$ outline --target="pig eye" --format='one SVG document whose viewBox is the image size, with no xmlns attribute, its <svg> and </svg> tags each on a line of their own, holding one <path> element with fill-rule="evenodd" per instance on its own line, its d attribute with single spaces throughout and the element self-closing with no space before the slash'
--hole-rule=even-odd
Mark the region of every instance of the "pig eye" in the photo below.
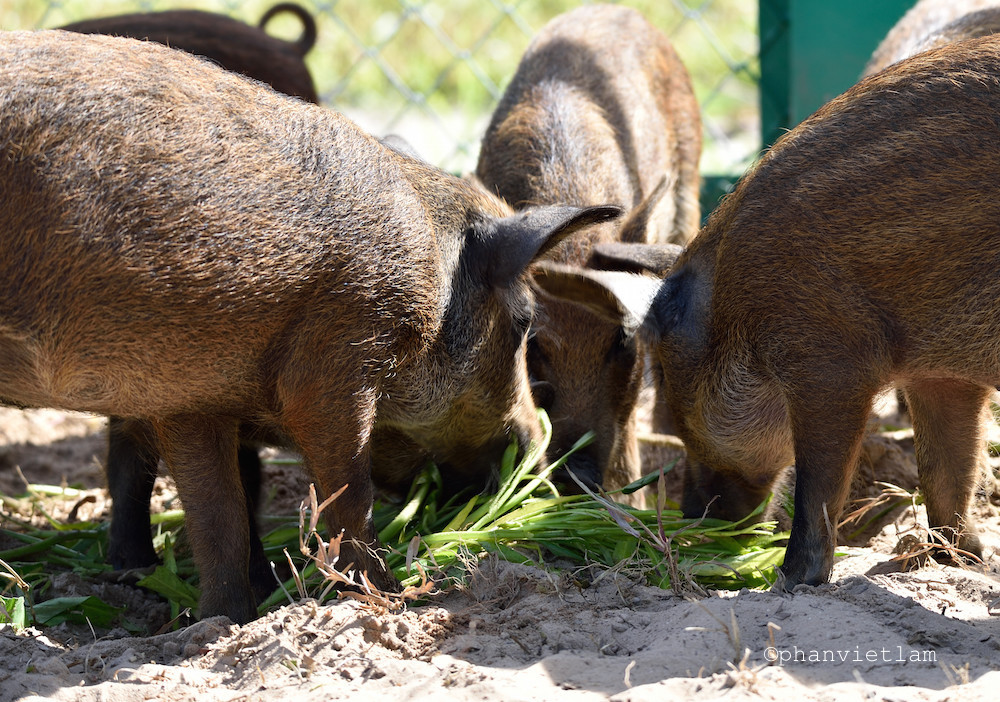
<svg viewBox="0 0 1000 702">
<path fill-rule="evenodd" d="M 623 363 L 633 363 L 637 355 L 636 345 L 634 336 L 626 333 L 623 329 L 619 328 L 617 331 L 607 354 L 606 360 L 610 362 L 612 360 Z"/>
<path fill-rule="evenodd" d="M 536 406 L 547 411 L 550 411 L 555 399 L 555 391 L 554 387 L 551 383 L 544 381 L 531 381 L 531 392 Z"/>
</svg>

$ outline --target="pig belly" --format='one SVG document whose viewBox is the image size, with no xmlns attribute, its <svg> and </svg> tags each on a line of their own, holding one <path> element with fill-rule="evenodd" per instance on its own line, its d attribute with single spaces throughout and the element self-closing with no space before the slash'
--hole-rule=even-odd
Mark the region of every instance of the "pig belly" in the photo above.
<svg viewBox="0 0 1000 702">
<path fill-rule="evenodd" d="M 223 413 L 225 407 L 239 404 L 229 381 L 219 365 L 181 354 L 179 362 L 171 363 L 156 359 L 156 350 L 145 349 L 145 359 L 120 353 L 110 355 L 103 347 L 74 347 L 68 344 L 42 345 L 26 336 L 0 332 L 0 402 L 23 407 L 47 407 L 104 414 L 153 417 L 183 412 Z M 197 378 L 192 376 L 191 369 L 198 369 Z"/>
</svg>

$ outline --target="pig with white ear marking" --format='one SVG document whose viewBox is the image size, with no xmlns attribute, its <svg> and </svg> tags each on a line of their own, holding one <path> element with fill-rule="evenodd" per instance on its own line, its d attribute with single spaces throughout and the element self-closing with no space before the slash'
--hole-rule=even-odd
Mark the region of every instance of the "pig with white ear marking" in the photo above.
<svg viewBox="0 0 1000 702">
<path fill-rule="evenodd" d="M 709 515 L 738 519 L 765 497 L 783 468 L 795 461 L 796 477 L 792 531 L 782 571 L 785 588 L 828 581 L 833 561 L 835 534 L 875 396 L 892 384 L 904 390 L 912 418 L 920 484 L 925 494 L 929 525 L 966 554 L 983 554 L 968 506 L 985 458 L 984 418 L 992 391 L 1000 384 L 1000 184 L 1000 36 L 955 43 L 906 59 L 857 84 L 779 140 L 723 202 L 659 285 L 644 276 L 543 267 L 535 281 L 550 292 L 584 302 L 655 338 L 675 421 L 693 466 L 709 472 L 710 479 L 694 482 L 684 510 L 696 517 L 712 497 Z"/>
</svg>

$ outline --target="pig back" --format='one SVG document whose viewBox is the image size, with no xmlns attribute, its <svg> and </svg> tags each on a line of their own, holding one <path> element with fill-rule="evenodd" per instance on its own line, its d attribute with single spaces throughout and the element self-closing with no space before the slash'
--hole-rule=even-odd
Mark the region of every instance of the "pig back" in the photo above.
<svg viewBox="0 0 1000 702">
<path fill-rule="evenodd" d="M 687 270 L 714 269 L 713 315 L 715 328 L 759 329 L 764 338 L 825 340 L 888 352 L 902 375 L 937 364 L 985 379 L 1000 372 L 995 346 L 1000 334 L 1000 186 L 997 179 L 1000 157 L 1000 39 L 984 38 L 945 47 L 911 58 L 863 82 L 825 106 L 776 145 L 717 212 L 678 264 Z M 794 348 L 774 351 L 787 355 Z"/>
<path fill-rule="evenodd" d="M 689 76 L 669 40 L 634 9 L 609 5 L 590 5 L 568 12 L 547 24 L 532 41 L 493 115 L 483 141 L 477 172 L 484 185 L 518 208 L 539 204 L 615 202 L 632 211 L 667 176 L 670 192 L 657 209 L 650 238 L 687 240 L 697 227 L 698 162 L 701 146 L 700 119 Z M 565 243 L 553 256 L 560 261 L 583 263 L 593 241 L 618 239 L 621 222 L 592 230 L 589 243 L 580 238 L 571 246 Z"/>
<path fill-rule="evenodd" d="M 895 24 L 873 53 L 863 72 L 863 76 L 871 75 L 896 62 L 939 44 L 938 39 L 949 41 L 954 38 L 980 36 L 988 32 L 984 26 L 976 29 L 968 25 L 963 29 L 961 24 L 955 24 L 961 17 L 1000 6 L 1000 0 L 920 0 Z M 948 33 L 950 38 L 941 35 Z M 988 13 L 982 17 L 990 17 Z"/>
<path fill-rule="evenodd" d="M 225 15 L 196 10 L 176 10 L 130 14 L 84 20 L 63 26 L 64 30 L 87 34 L 103 34 L 152 41 L 210 59 L 227 69 L 266 83 L 278 91 L 315 103 L 320 101 L 303 58 L 315 43 L 316 33 L 315 23 L 310 13 L 294 4 L 274 6 L 263 18 L 260 27 L 253 27 Z M 266 33 L 263 28 L 271 17 L 282 12 L 291 12 L 303 23 L 303 36 L 296 42 L 285 41 Z"/>
<path fill-rule="evenodd" d="M 88 355 L 96 363 L 155 378 L 181 403 L 189 367 L 205 368 L 214 391 L 196 390 L 199 396 L 239 393 L 269 345 L 303 319 L 329 324 L 329 336 L 346 344 L 378 337 L 387 354 L 404 352 L 393 344 L 429 332 L 442 305 L 437 279 L 444 266 L 421 200 L 395 163 L 399 160 L 343 117 L 276 94 L 190 56 L 148 43 L 56 32 L 6 33 L 0 40 L 0 280 L 0 331 L 29 341 L 42 364 L 65 369 L 71 355 Z M 106 389 L 94 389 L 90 410 L 105 412 Z"/>
</svg>

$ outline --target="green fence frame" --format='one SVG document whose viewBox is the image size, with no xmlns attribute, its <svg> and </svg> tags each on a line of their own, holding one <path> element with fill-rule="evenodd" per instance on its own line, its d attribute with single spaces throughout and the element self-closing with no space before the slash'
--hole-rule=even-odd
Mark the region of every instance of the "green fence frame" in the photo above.
<svg viewBox="0 0 1000 702">
<path fill-rule="evenodd" d="M 856 82 L 869 58 L 881 40 L 902 15 L 914 4 L 916 0 L 759 0 L 761 128 L 761 143 L 766 149 L 784 131 L 796 125 L 829 100 L 847 89 Z"/>
<path fill-rule="evenodd" d="M 796 125 L 833 97 L 843 92 L 856 82 L 869 58 L 883 37 L 916 0 L 758 0 L 758 17 L 760 74 L 759 85 L 762 150 L 768 148 L 783 133 Z M 706 217 L 725 193 L 732 189 L 741 174 L 704 174 L 701 195 L 702 211 Z"/>
</svg>

